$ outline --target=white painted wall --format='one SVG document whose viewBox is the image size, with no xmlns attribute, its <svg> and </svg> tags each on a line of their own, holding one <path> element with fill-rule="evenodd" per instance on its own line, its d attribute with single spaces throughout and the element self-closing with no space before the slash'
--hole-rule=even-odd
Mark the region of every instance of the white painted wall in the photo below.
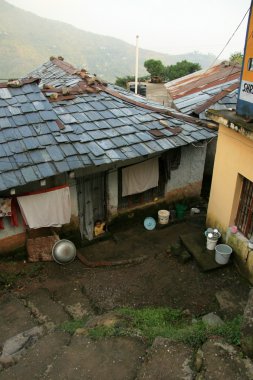
<svg viewBox="0 0 253 380">
<path fill-rule="evenodd" d="M 184 187 L 191 183 L 202 181 L 205 161 L 206 153 L 206 146 L 205 142 L 196 144 L 200 147 L 197 147 L 190 145 L 181 148 L 181 159 L 180 164 L 177 170 L 171 170 L 171 178 L 168 182 L 165 188 L 165 193 Z"/>
<path fill-rule="evenodd" d="M 71 207 L 71 215 L 76 216 L 78 216 L 78 202 L 77 193 L 76 180 L 74 179 L 70 179 L 69 182 L 70 193 Z"/>
<path fill-rule="evenodd" d="M 107 199 L 107 203 L 108 211 L 111 216 L 117 214 L 118 204 L 118 171 L 116 168 L 115 170 L 109 171 L 107 177 L 107 194 L 108 198 Z"/>
</svg>

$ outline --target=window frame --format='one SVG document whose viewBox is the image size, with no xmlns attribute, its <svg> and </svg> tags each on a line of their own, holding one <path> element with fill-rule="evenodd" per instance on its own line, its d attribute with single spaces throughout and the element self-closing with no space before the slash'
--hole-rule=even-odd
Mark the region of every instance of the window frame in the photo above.
<svg viewBox="0 0 253 380">
<path fill-rule="evenodd" d="M 235 222 L 237 226 L 239 231 L 246 237 L 250 239 L 253 234 L 253 182 L 244 177 L 243 176 L 243 181 L 239 203 Z"/>
</svg>

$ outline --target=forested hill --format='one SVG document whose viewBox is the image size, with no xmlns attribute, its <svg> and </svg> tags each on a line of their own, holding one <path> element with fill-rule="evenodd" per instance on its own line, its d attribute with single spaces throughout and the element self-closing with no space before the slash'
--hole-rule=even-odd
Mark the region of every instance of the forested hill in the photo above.
<svg viewBox="0 0 253 380">
<path fill-rule="evenodd" d="M 3 0 L 0 1 L 0 78 L 15 78 L 26 74 L 44 62 L 48 60 L 50 56 L 63 56 L 66 60 L 78 67 L 85 67 L 91 73 L 95 73 L 100 76 L 109 81 L 114 81 L 117 76 L 131 75 L 134 73 L 135 55 L 135 47 L 121 40 L 114 38 L 83 31 L 63 22 L 53 21 L 40 17 L 11 5 Z M 173 64 L 184 59 L 194 62 L 198 62 L 204 68 L 208 66 L 213 60 L 215 56 L 196 53 L 192 53 L 183 55 L 170 55 L 142 49 L 140 49 L 140 75 L 145 75 L 146 72 L 143 66 L 144 61 L 151 58 L 156 59 L 160 59 L 166 65 Z"/>
</svg>

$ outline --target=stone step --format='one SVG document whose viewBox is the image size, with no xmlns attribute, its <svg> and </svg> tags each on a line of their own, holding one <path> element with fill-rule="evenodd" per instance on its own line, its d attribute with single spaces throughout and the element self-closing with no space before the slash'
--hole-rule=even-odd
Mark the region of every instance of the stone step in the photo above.
<svg viewBox="0 0 253 380">
<path fill-rule="evenodd" d="M 208 271 L 219 268 L 225 266 L 216 263 L 215 258 L 215 251 L 207 250 L 206 247 L 206 238 L 202 232 L 198 232 L 196 233 L 192 233 L 184 234 L 180 235 L 180 239 L 183 245 L 187 250 L 194 258 L 203 272 Z"/>
<path fill-rule="evenodd" d="M 53 300 L 51 295 L 48 289 L 41 288 L 27 295 L 25 299 L 27 307 L 31 310 L 31 312 L 40 323 L 45 323 L 50 322 L 57 326 L 65 321 L 70 319 L 68 314 L 61 305 Z"/>
</svg>

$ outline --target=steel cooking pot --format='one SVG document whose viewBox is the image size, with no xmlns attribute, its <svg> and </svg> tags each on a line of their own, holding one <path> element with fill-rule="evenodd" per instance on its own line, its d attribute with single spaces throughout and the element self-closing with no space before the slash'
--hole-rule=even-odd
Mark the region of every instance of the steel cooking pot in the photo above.
<svg viewBox="0 0 253 380">
<path fill-rule="evenodd" d="M 53 258 L 57 263 L 62 264 L 66 264 L 71 262 L 75 259 L 76 255 L 76 248 L 74 244 L 70 241 L 65 239 L 61 239 L 55 243 L 52 249 L 52 254 Z"/>
</svg>

